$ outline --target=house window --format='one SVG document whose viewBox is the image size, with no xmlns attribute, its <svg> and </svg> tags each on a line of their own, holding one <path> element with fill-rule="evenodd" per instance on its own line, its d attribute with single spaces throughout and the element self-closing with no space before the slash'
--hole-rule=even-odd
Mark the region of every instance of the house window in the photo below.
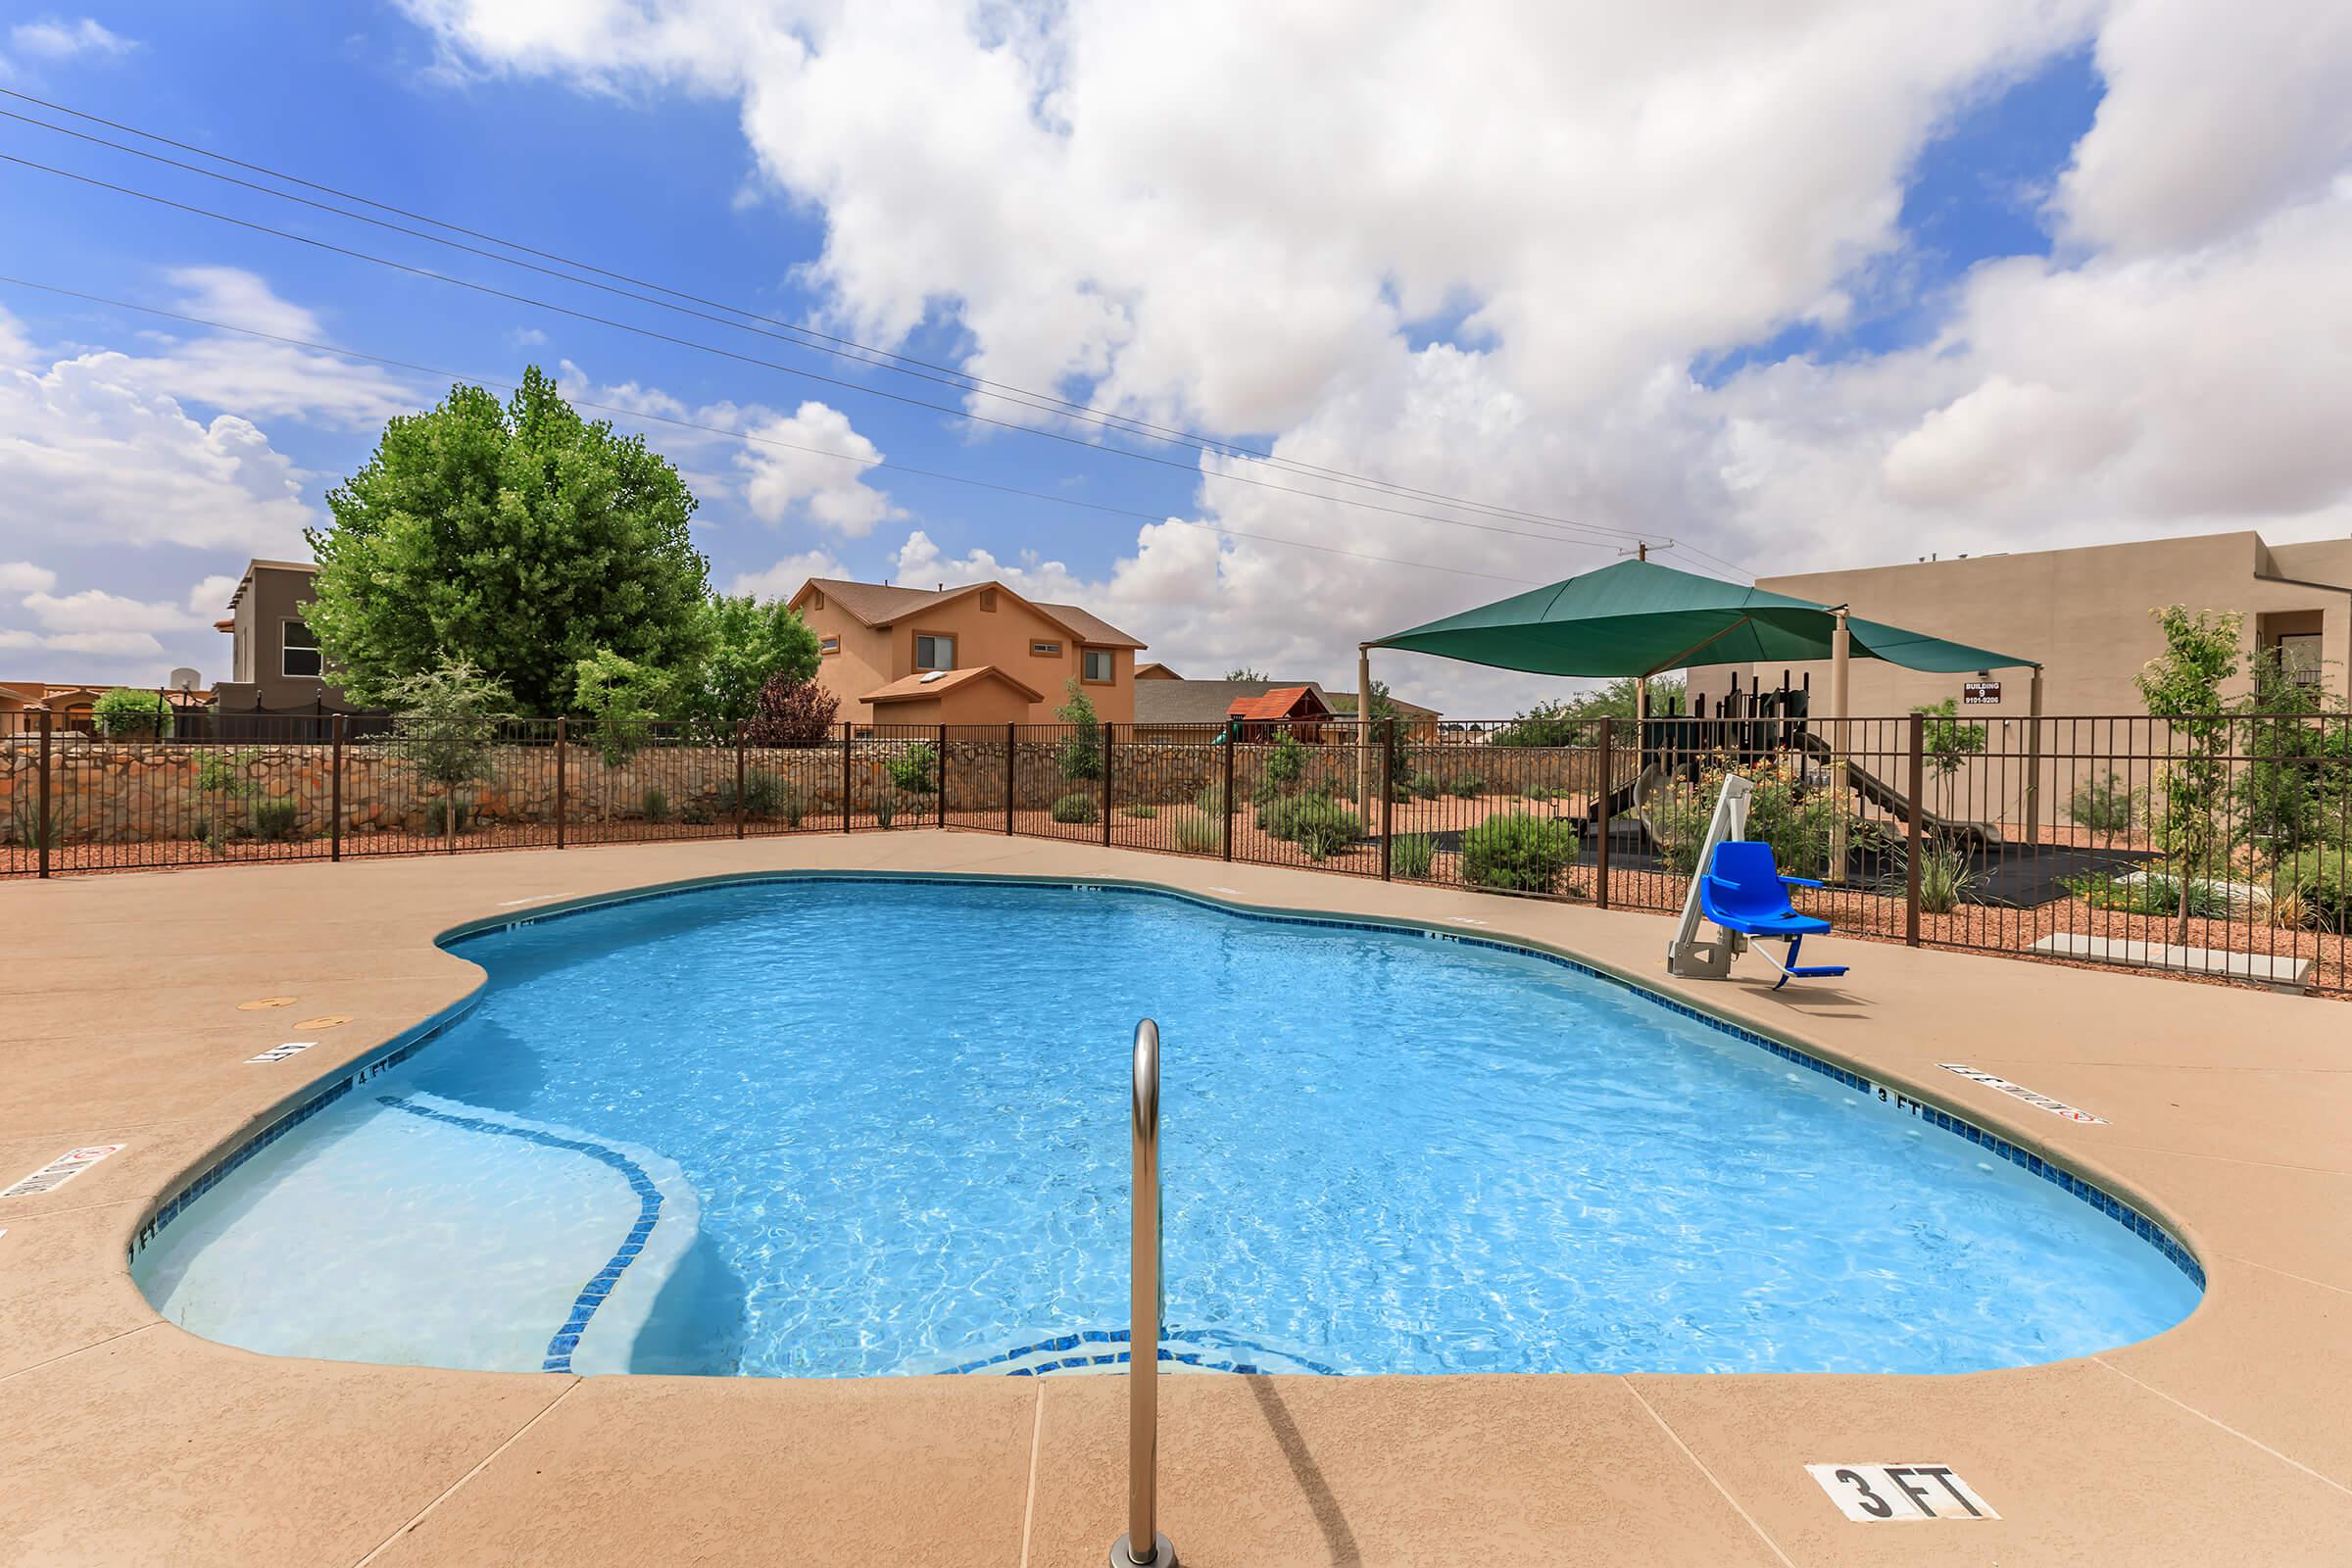
<svg viewBox="0 0 2352 1568">
<path fill-rule="evenodd" d="M 840 640 L 838 635 L 826 635 L 819 638 L 820 655 L 825 656 L 837 655 L 840 651 Z"/>
<path fill-rule="evenodd" d="M 287 620 L 282 623 L 281 673 L 288 677 L 321 677 L 323 672 L 323 662 L 315 637 L 303 621 Z"/>
<path fill-rule="evenodd" d="M 1031 645 L 1032 656 L 1046 658 L 1059 658 L 1062 653 L 1062 645 L 1057 641 L 1033 641 Z"/>
<path fill-rule="evenodd" d="M 1088 683 L 1107 684 L 1113 682 L 1115 664 L 1113 651 L 1105 649 L 1089 648 L 1082 651 L 1082 679 Z"/>
<path fill-rule="evenodd" d="M 949 670 L 956 668 L 956 642 L 955 637 L 931 634 L 917 634 L 915 641 L 915 668 L 919 670 Z"/>
<path fill-rule="evenodd" d="M 2278 641 L 2278 658 L 2281 670 L 2294 684 L 2317 689 L 2323 684 L 2321 649 L 2322 636 L 2318 633 L 2294 633 L 2280 636 Z"/>
</svg>

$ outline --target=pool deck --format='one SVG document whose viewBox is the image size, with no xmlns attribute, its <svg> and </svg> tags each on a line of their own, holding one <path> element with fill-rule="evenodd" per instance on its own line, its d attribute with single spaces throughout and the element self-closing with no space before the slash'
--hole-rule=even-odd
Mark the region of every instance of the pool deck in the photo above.
<svg viewBox="0 0 2352 1568">
<path fill-rule="evenodd" d="M 289 1096 L 468 994 L 480 971 L 431 944 L 450 925 L 615 890 L 751 869 L 856 868 L 1152 882 L 1240 904 L 1415 919 L 1555 947 L 1754 1025 L 1995 1128 L 2162 1215 L 2206 1265 L 2209 1293 L 2190 1320 L 2152 1341 L 2044 1367 L 1949 1377 L 1596 1375 L 1342 1378 L 1187 1377 L 1162 1382 L 1161 1521 L 1190 1568 L 1513 1562 L 1626 1564 L 2345 1563 L 2352 1549 L 2352 1028 L 2340 1004 L 1877 944 L 1843 946 L 1853 975 L 1769 993 L 1752 958 L 1734 983 L 1671 982 L 1660 962 L 1671 922 L 1650 916 L 974 833 L 903 831 L 96 876 L 0 885 L 12 974 L 0 1041 L 0 1186 L 81 1145 L 126 1146 L 54 1192 L 0 1200 L 0 1564 L 871 1564 L 1098 1565 L 1123 1526 L 1124 1383 L 1102 1377 L 788 1381 L 471 1373 L 270 1358 L 202 1341 L 157 1318 L 127 1275 L 125 1245 L 176 1180 Z M 2001 1517 L 1968 1522 L 1849 1523 L 1803 1468 L 1828 1463 L 1949 1464 Z M 1957 1060 L 2109 1118 L 2079 1125 L 1937 1067 Z M 270 1066 L 247 1059 L 281 1041 L 315 1038 L 315 1050 Z M 282 995 L 291 1006 L 241 1012 L 237 1004 Z"/>
</svg>

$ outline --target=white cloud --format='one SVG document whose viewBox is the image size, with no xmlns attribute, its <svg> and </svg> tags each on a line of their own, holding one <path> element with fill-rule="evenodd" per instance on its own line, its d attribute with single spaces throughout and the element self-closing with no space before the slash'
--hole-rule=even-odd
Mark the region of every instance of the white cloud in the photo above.
<svg viewBox="0 0 2352 1568">
<path fill-rule="evenodd" d="M 190 589 L 186 602 L 189 612 L 208 623 L 226 614 L 229 598 L 235 591 L 241 579 L 238 574 L 213 574 L 203 578 Z"/>
<path fill-rule="evenodd" d="M 28 593 L 45 593 L 56 585 L 56 576 L 54 572 L 25 562 L 0 563 L 0 593 L 24 594 Z"/>
<path fill-rule="evenodd" d="M 2220 0 L 1818 0 L 1747 9 L 1682 0 L 1598 14 L 1541 0 L 1449 9 L 1376 0 L 1343 8 L 1214 0 L 1177 10 L 1080 0 L 1036 15 L 955 0 L 550 8 L 523 0 L 409 0 L 409 7 L 469 70 L 561 74 L 588 88 L 731 95 L 766 187 L 822 214 L 826 243 L 805 273 L 855 334 L 893 341 L 937 316 L 969 333 L 968 370 L 1032 388 L 1071 388 L 1139 416 L 1267 439 L 1282 456 L 1542 514 L 1670 535 L 1771 570 L 2255 523 L 2281 538 L 2351 527 L 2352 13 L 2341 6 L 2242 7 Z M 909 580 L 1027 573 L 1149 638 L 1178 667 L 1249 662 L 1332 679 L 1359 640 L 1506 590 L 1504 585 L 1223 539 L 1170 523 L 1144 528 L 1110 567 L 1079 574 L 1002 546 L 949 559 L 923 534 L 899 553 Z M 2088 41 L 2107 96 L 2048 200 L 2062 254 L 1984 266 L 1928 301 L 1897 224 L 1913 158 L 1958 107 Z M 1210 481 L 1193 515 L 1234 529 L 1538 582 L 1608 562 L 1608 546 L 1458 529 Z M 1800 320 L 1836 329 L 1873 309 L 1917 302 L 1943 314 L 1935 344 L 1891 353 L 1756 367 L 1712 389 L 1690 368 Z M 1450 708 L 1509 700 L 1502 677 L 1411 661 Z M 817 512 L 818 474 L 780 464 L 767 507 Z M 891 519 L 852 495 L 830 524 L 855 537 Z"/>
<path fill-rule="evenodd" d="M 789 598 L 810 577 L 844 578 L 850 576 L 850 570 L 841 560 L 825 550 L 814 550 L 786 556 L 760 570 L 738 573 L 728 583 L 724 591 L 734 595 L 752 594 L 763 599 Z"/>
<path fill-rule="evenodd" d="M 46 60 L 64 60 L 79 56 L 115 57 L 136 49 L 138 42 L 114 33 L 91 18 L 70 23 L 53 17 L 16 25 L 10 32 L 11 45 L 21 54 Z"/>
<path fill-rule="evenodd" d="M 771 525 L 797 514 L 850 537 L 862 537 L 883 520 L 903 515 L 884 493 L 865 484 L 860 477 L 884 457 L 870 440 L 853 428 L 847 416 L 818 401 L 807 401 L 790 417 L 771 416 L 748 422 L 744 432 L 751 442 L 736 454 L 736 465 L 746 472 L 745 499 L 755 514 Z"/>
</svg>

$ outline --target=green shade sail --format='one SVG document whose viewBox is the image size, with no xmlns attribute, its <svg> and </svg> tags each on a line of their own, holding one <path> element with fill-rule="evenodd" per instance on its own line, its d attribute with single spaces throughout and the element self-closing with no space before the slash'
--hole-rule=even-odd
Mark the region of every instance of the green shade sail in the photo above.
<svg viewBox="0 0 2352 1568">
<path fill-rule="evenodd" d="M 1369 646 L 1417 652 L 1495 667 L 1568 676 L 1606 677 L 1641 676 L 1691 665 L 1829 660 L 1836 618 L 1830 607 L 1640 561 L 1627 561 L 1378 639 Z M 1877 659 L 1924 671 L 1949 672 L 2034 665 L 2038 662 L 1848 615 L 1850 657 Z"/>
</svg>

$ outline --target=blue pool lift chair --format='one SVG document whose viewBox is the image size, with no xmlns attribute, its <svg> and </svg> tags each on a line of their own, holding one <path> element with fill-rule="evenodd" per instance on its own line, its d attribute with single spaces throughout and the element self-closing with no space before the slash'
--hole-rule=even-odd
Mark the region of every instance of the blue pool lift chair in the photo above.
<svg viewBox="0 0 2352 1568">
<path fill-rule="evenodd" d="M 1785 961 L 1762 954 L 1782 974 L 1773 989 L 1778 990 L 1793 977 L 1835 977 L 1849 972 L 1845 965 L 1798 965 L 1801 942 L 1806 935 L 1826 934 L 1833 929 L 1827 920 L 1799 913 L 1793 907 L 1787 889 L 1793 887 L 1822 887 L 1818 881 L 1782 875 L 1777 869 L 1769 844 L 1732 840 L 1718 843 L 1706 867 L 1700 890 L 1700 913 L 1717 927 L 1751 940 L 1774 939 L 1788 943 Z"/>
</svg>

